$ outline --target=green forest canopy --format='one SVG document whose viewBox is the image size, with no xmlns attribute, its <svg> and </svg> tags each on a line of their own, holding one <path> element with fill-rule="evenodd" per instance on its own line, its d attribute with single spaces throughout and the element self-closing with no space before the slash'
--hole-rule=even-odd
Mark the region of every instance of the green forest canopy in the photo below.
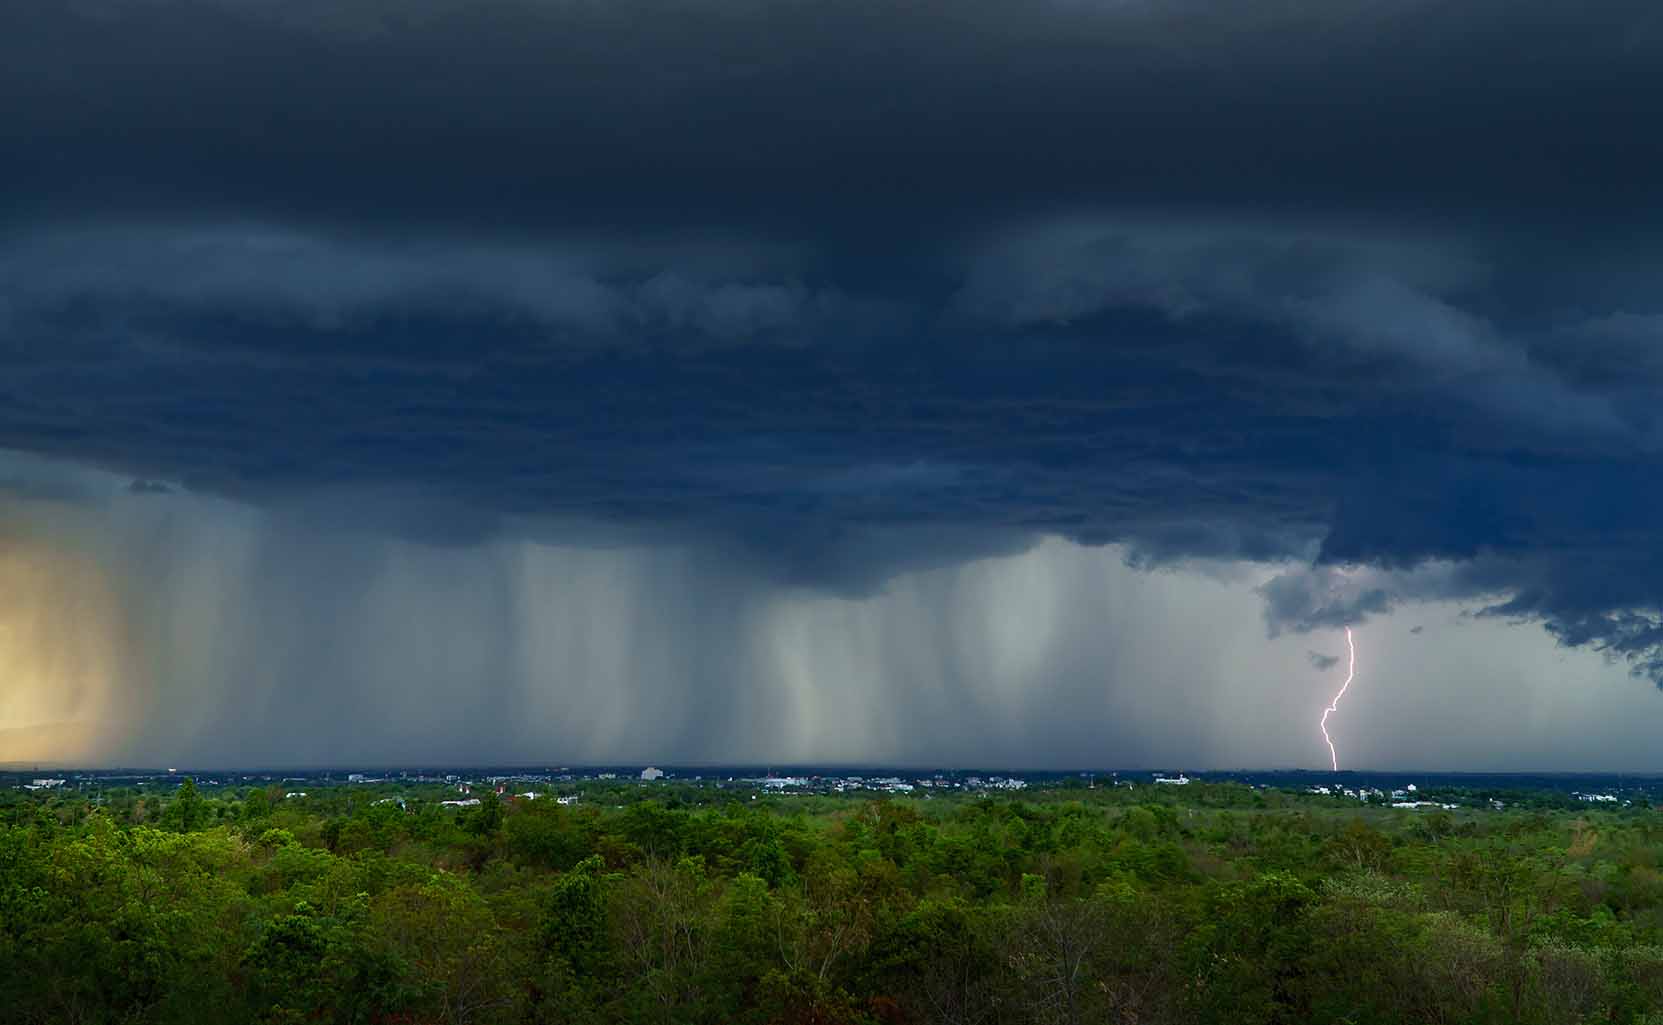
<svg viewBox="0 0 1663 1025">
<path fill-rule="evenodd" d="M 1524 799 L 1503 812 L 1399 810 L 1234 785 L 1035 790 L 1018 799 L 962 795 L 915 800 L 751 796 L 675 785 L 595 784 L 573 805 L 484 795 L 478 807 L 444 808 L 442 787 L 311 787 L 306 799 L 285 799 L 281 786 L 208 788 L 187 781 L 167 795 L 128 789 L 0 795 L 0 1003 L 6 1022 L 379 1023 L 1127 1023 L 1663 1022 L 1663 820 L 1650 808 L 1570 809 Z"/>
</svg>

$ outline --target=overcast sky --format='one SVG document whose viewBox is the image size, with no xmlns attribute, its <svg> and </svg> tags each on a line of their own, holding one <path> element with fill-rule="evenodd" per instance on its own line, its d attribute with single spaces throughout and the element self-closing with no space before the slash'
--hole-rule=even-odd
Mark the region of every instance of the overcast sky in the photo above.
<svg viewBox="0 0 1663 1025">
<path fill-rule="evenodd" d="M 80 0 L 0 4 L 0 761 L 339 764 L 357 762 L 861 762 L 1026 766 L 1326 766 L 1316 715 L 1344 678 L 1344 627 L 1355 628 L 1359 677 L 1331 722 L 1342 764 L 1360 767 L 1660 769 L 1648 742 L 1663 722 L 1663 189 L 1663 13 L 1652 3 L 1096 0 L 904 2 L 471 0 Z"/>
</svg>

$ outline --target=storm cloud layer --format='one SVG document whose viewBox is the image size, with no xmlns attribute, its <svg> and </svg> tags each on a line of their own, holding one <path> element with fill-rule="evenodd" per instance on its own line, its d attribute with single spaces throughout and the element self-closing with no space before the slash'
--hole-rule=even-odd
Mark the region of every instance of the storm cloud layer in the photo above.
<svg viewBox="0 0 1663 1025">
<path fill-rule="evenodd" d="M 1407 605 L 1453 602 L 1491 623 L 1541 624 L 1556 643 L 1603 653 L 1663 683 L 1663 543 L 1652 525 L 1663 494 L 1663 140 L 1663 16 L 1648 4 L 1280 2 L 677 3 L 86 0 L 60 5 L 0 4 L 0 395 L 0 505 L 11 591 L 40 587 L 48 551 L 104 581 L 71 602 L 123 627 L 84 659 L 158 658 L 175 677 L 248 675 L 247 655 L 178 667 L 195 633 L 159 631 L 133 582 L 172 578 L 202 561 L 237 651 L 271 652 L 262 622 L 310 656 L 259 659 L 274 681 L 357 679 L 352 716 L 421 671 L 370 666 L 352 636 L 391 636 L 392 585 L 403 601 L 473 573 L 478 600 L 410 615 L 459 621 L 452 673 L 500 696 L 595 640 L 656 631 L 663 664 L 594 670 L 562 706 L 576 723 L 682 661 L 696 700 L 670 714 L 657 747 L 703 757 L 779 722 L 800 749 L 856 759 L 906 752 L 907 742 L 836 744 L 823 652 L 789 701 L 764 683 L 783 680 L 776 601 L 888 603 L 921 587 L 914 645 L 866 633 L 845 642 L 868 685 L 914 717 L 964 728 L 940 756 L 992 743 L 926 700 L 932 679 L 984 679 L 1006 702 L 1089 678 L 1085 633 L 1033 663 L 1074 665 L 1058 676 L 997 672 L 964 634 L 952 574 L 1105 555 L 1141 572 L 1237 566 L 1271 637 L 1363 624 Z M 517 616 L 579 624 L 578 594 L 607 592 L 705 596 L 657 620 L 624 609 L 533 654 L 505 625 Z M 152 507 L 174 524 L 245 524 L 222 556 L 151 529 Z M 281 551 L 281 565 L 332 567 L 290 583 L 230 552 Z M 176 617 L 194 600 L 166 585 L 154 597 Z M 992 744 L 1019 762 L 1032 736 Z"/>
</svg>

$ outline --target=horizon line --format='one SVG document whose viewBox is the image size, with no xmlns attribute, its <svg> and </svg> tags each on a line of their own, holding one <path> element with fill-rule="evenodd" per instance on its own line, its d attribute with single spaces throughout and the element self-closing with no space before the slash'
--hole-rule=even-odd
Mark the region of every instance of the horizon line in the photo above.
<svg viewBox="0 0 1663 1025">
<path fill-rule="evenodd" d="M 884 770 L 962 774 L 987 773 L 1013 773 L 1094 776 L 1129 774 L 1171 775 L 1300 774 L 1325 777 L 1417 773 L 1448 776 L 1630 776 L 1663 778 L 1663 769 L 1446 769 L 1422 767 L 1329 769 L 1301 767 L 1248 767 L 1193 769 L 1162 767 L 1088 767 L 948 766 L 937 763 L 829 762 L 669 762 L 633 761 L 571 763 L 555 766 L 547 762 L 525 763 L 322 763 L 307 765 L 189 765 L 167 768 L 135 765 L 95 765 L 44 761 L 0 761 L 0 773 L 21 774 L 36 771 L 61 771 L 104 774 L 123 773 L 164 776 L 171 775 L 298 772 L 318 775 L 341 772 L 430 771 L 458 770 L 550 773 L 652 768 L 668 771 L 755 770 L 771 773 L 795 770 Z"/>
</svg>

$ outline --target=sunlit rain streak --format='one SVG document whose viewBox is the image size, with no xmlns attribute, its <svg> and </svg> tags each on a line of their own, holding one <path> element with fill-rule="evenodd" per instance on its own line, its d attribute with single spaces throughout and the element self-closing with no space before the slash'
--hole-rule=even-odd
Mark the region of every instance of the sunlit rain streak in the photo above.
<svg viewBox="0 0 1663 1025">
<path fill-rule="evenodd" d="M 1322 715 L 1320 725 L 1324 739 L 1330 750 L 1333 771 L 1338 771 L 1337 755 L 1331 738 L 1326 728 L 1326 723 L 1329 715 L 1337 710 L 1337 705 L 1346 692 L 1355 676 L 1355 647 L 1351 630 L 1348 626 L 1345 630 L 1349 653 L 1348 674 L 1342 686 Z"/>
</svg>

